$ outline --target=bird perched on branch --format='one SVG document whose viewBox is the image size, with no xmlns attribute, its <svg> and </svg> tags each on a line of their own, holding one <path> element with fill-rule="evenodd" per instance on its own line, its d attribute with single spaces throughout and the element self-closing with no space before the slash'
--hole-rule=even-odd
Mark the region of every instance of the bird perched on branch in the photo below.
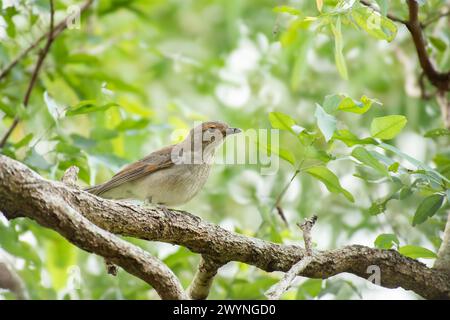
<svg viewBox="0 0 450 320">
<path fill-rule="evenodd" d="M 140 200 L 157 205 L 166 206 L 174 206 L 184 204 L 193 198 L 201 189 L 207 181 L 214 158 L 214 154 L 216 150 L 227 136 L 241 132 L 239 128 L 230 128 L 226 123 L 218 121 L 209 121 L 201 124 L 192 129 L 189 134 L 182 142 L 159 149 L 142 159 L 127 166 L 107 182 L 85 189 L 91 193 L 109 199 L 115 199 Z"/>
</svg>

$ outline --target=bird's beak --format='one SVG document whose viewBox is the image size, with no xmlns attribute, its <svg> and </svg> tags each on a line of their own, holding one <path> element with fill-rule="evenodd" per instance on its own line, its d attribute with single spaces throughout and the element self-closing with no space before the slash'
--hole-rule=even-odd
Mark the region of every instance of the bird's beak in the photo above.
<svg viewBox="0 0 450 320">
<path fill-rule="evenodd" d="M 232 134 L 236 134 L 242 132 L 242 130 L 238 128 L 229 128 L 227 129 L 226 130 L 226 134 L 227 136 Z"/>
</svg>

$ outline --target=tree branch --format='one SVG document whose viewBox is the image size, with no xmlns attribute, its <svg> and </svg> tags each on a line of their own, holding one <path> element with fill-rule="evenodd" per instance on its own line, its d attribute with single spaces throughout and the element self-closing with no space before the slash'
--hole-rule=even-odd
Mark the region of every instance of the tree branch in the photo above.
<svg viewBox="0 0 450 320">
<path fill-rule="evenodd" d="M 23 59 L 41 43 L 44 39 L 48 39 L 51 34 L 53 40 L 62 32 L 66 29 L 70 20 L 70 18 L 73 16 L 69 15 L 55 26 L 52 33 L 48 32 L 43 34 L 34 41 L 30 46 L 25 49 L 4 68 L 0 73 L 0 80 L 4 79 L 17 64 Z M 93 0 L 88 0 L 82 4 L 80 8 L 80 13 L 81 13 L 88 9 L 93 2 Z"/>
<path fill-rule="evenodd" d="M 50 6 L 50 25 L 46 43 L 45 46 L 40 53 L 36 64 L 29 83 L 23 100 L 23 106 L 26 108 L 28 105 L 31 95 L 32 91 L 34 87 L 40 70 L 42 66 L 43 62 L 47 55 L 49 51 L 54 38 L 53 39 L 54 21 L 54 5 L 53 0 L 49 0 Z M 11 125 L 0 141 L 0 148 L 2 148 L 6 143 L 9 137 L 17 126 L 20 120 L 17 115 L 13 121 Z"/>
<path fill-rule="evenodd" d="M 188 289 L 188 295 L 191 299 L 198 300 L 202 300 L 207 298 L 209 294 L 212 285 L 213 279 L 217 273 L 218 269 L 224 264 L 217 262 L 213 259 L 205 255 L 201 257 L 198 269 L 190 286 Z"/>
<path fill-rule="evenodd" d="M 306 220 L 301 224 L 297 224 L 302 231 L 305 245 L 306 254 L 300 261 L 293 265 L 291 269 L 286 273 L 280 281 L 267 290 L 265 294 L 269 300 L 279 300 L 284 292 L 288 290 L 292 283 L 298 275 L 304 271 L 308 265 L 312 262 L 313 258 L 311 230 L 317 220 L 317 216 L 313 216 L 312 218 Z"/>
<path fill-rule="evenodd" d="M 438 257 L 435 262 L 434 267 L 434 268 L 442 270 L 450 274 L 450 212 L 449 210 L 448 214 L 446 226 L 444 232 L 443 240 L 438 252 Z"/>
<path fill-rule="evenodd" d="M 160 241 L 184 246 L 194 252 L 212 257 L 222 264 L 232 261 L 238 261 L 253 265 L 265 271 L 287 271 L 298 261 L 305 256 L 305 250 L 297 246 L 277 244 L 233 233 L 222 228 L 194 217 L 181 211 L 172 210 L 170 217 L 160 210 L 133 205 L 128 203 L 103 199 L 78 189 L 69 187 L 60 182 L 55 182 L 44 179 L 21 163 L 4 156 L 0 156 L 0 210 L 10 219 L 22 216 L 49 216 L 49 196 L 67 204 L 98 226 L 112 233 L 154 241 Z M 450 299 L 450 275 L 439 270 L 429 268 L 420 262 L 403 256 L 394 250 L 380 250 L 357 245 L 353 245 L 329 251 L 318 251 L 310 265 L 299 275 L 314 278 L 326 278 L 345 272 L 367 279 L 371 273 L 367 273 L 367 268 L 375 264 L 382 270 L 381 285 L 388 288 L 401 287 L 415 292 L 425 298 L 433 298 Z"/>
</svg>

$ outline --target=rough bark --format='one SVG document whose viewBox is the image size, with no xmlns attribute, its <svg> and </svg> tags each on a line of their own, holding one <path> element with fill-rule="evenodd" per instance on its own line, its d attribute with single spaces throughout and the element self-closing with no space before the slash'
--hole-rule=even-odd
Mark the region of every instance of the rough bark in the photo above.
<svg viewBox="0 0 450 320">
<path fill-rule="evenodd" d="M 187 291 L 190 298 L 196 300 L 202 300 L 207 298 L 209 294 L 214 278 L 217 273 L 218 269 L 223 265 L 217 262 L 213 259 L 206 256 L 202 256 L 199 265 L 198 269 L 190 286 Z"/>
<path fill-rule="evenodd" d="M 288 271 L 294 264 L 305 256 L 305 250 L 298 246 L 277 244 L 233 233 L 181 211 L 171 210 L 171 216 L 155 209 L 99 198 L 76 188 L 72 188 L 60 182 L 55 182 L 44 179 L 21 163 L 4 156 L 0 156 L 0 210 L 10 219 L 23 216 L 44 217 L 49 214 L 49 197 L 60 203 L 65 203 L 101 228 L 113 233 L 149 240 L 166 242 L 183 246 L 196 253 L 213 257 L 218 262 L 224 264 L 230 261 L 238 261 L 253 265 L 267 271 Z M 370 266 L 375 265 L 381 268 L 381 285 L 388 288 L 401 287 L 415 292 L 425 298 L 450 299 L 450 276 L 445 272 L 427 267 L 418 261 L 403 256 L 394 250 L 382 250 L 355 245 L 328 251 L 318 251 L 309 265 L 300 275 L 315 278 L 327 278 L 340 273 L 350 273 L 366 279 L 371 275 L 366 269 Z"/>
<path fill-rule="evenodd" d="M 439 269 L 445 272 L 450 275 L 450 211 L 449 211 L 447 219 L 446 227 L 445 227 L 443 239 L 441 246 L 438 252 L 438 257 L 435 262 L 434 267 L 434 268 Z"/>
</svg>

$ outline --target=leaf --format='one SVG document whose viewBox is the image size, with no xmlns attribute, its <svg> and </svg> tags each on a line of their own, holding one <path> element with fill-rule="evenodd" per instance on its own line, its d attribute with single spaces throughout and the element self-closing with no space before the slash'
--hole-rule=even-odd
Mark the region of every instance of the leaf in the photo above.
<svg viewBox="0 0 450 320">
<path fill-rule="evenodd" d="M 339 130 L 334 133 L 333 138 L 334 139 L 339 140 L 346 144 L 349 147 L 351 147 L 358 144 L 363 145 L 372 144 L 376 145 L 378 143 L 372 138 L 365 138 L 361 139 L 348 130 L 346 129 L 342 129 L 344 130 Z"/>
<path fill-rule="evenodd" d="M 414 259 L 421 258 L 425 258 L 430 259 L 435 258 L 437 257 L 435 253 L 428 249 L 418 246 L 410 245 L 407 245 L 400 247 L 398 251 L 403 255 Z"/>
<path fill-rule="evenodd" d="M 394 22 L 384 16 L 373 10 L 364 6 L 362 7 L 354 7 L 351 12 L 351 16 L 358 26 L 364 30 L 370 35 L 378 39 L 383 40 L 390 42 L 394 39 L 397 33 L 397 27 Z"/>
<path fill-rule="evenodd" d="M 424 137 L 430 138 L 434 138 L 444 136 L 450 136 L 450 130 L 445 128 L 436 128 L 438 129 L 434 129 L 427 131 L 424 135 Z"/>
<path fill-rule="evenodd" d="M 388 167 L 388 171 L 396 173 L 398 170 L 400 164 L 397 162 L 395 162 Z"/>
<path fill-rule="evenodd" d="M 360 101 L 356 101 L 353 99 L 349 97 L 345 97 L 341 102 L 338 107 L 338 110 L 359 114 L 363 114 L 365 113 L 371 108 L 372 104 L 376 103 L 377 104 L 381 104 L 381 103 L 374 99 L 369 98 L 365 95 L 361 97 Z"/>
<path fill-rule="evenodd" d="M 351 193 L 344 189 L 340 184 L 338 177 L 331 171 L 327 168 L 323 166 L 316 166 L 318 167 L 313 167 L 306 170 L 307 173 L 321 181 L 327 188 L 330 192 L 335 193 L 342 193 L 349 201 L 354 202 L 354 199 Z"/>
<path fill-rule="evenodd" d="M 379 5 L 381 14 L 386 17 L 389 5 L 389 4 L 388 0 L 376 0 L 377 4 Z"/>
<path fill-rule="evenodd" d="M 287 161 L 293 165 L 295 165 L 296 161 L 295 157 L 290 151 L 279 147 L 276 149 L 272 149 L 271 145 L 269 143 L 268 145 L 262 144 L 261 143 L 257 145 L 260 147 L 268 151 L 269 153 L 273 153 L 277 155 L 281 158 Z"/>
<path fill-rule="evenodd" d="M 433 194 L 433 195 L 426 197 L 419 205 L 415 213 L 413 220 L 413 226 L 420 224 L 426 221 L 428 218 L 433 216 L 439 209 L 442 205 L 444 199 L 444 195 L 438 194 Z"/>
<path fill-rule="evenodd" d="M 287 13 L 293 15 L 300 15 L 301 13 L 301 11 L 295 8 L 290 6 L 282 5 L 283 6 L 278 6 L 274 8 L 273 7 L 273 12 L 280 13 Z"/>
<path fill-rule="evenodd" d="M 386 140 L 393 139 L 403 128 L 406 125 L 407 121 L 406 117 L 401 115 L 390 115 L 392 116 L 387 116 L 375 118 L 372 122 L 370 132 L 371 130 L 371 135 L 375 138 L 380 138 L 378 139 Z"/>
<path fill-rule="evenodd" d="M 333 95 L 329 95 L 325 96 L 323 103 L 323 108 L 327 113 L 331 114 L 335 112 L 338 108 L 342 100 L 342 95 L 338 94 L 331 94 Z"/>
<path fill-rule="evenodd" d="M 298 287 L 296 298 L 298 300 L 304 300 L 309 298 L 313 298 L 319 295 L 322 289 L 322 284 L 323 280 L 321 279 L 308 279 Z"/>
<path fill-rule="evenodd" d="M 73 116 L 82 114 L 86 114 L 94 112 L 101 112 L 105 111 L 110 108 L 116 106 L 120 106 L 116 103 L 111 102 L 98 106 L 95 101 L 91 100 L 87 100 L 81 102 L 76 105 L 69 108 L 66 113 L 66 116 Z"/>
<path fill-rule="evenodd" d="M 272 128 L 289 131 L 292 133 L 297 134 L 294 130 L 293 127 L 297 125 L 296 124 L 295 120 L 288 115 L 285 114 L 280 112 L 270 112 L 269 115 L 269 120 L 271 124 Z"/>
<path fill-rule="evenodd" d="M 385 166 L 381 163 L 368 151 L 362 147 L 357 147 L 352 151 L 351 155 L 358 160 L 367 166 L 368 166 L 388 177 L 390 176 L 388 171 Z"/>
<path fill-rule="evenodd" d="M 47 170 L 51 168 L 52 166 L 44 157 L 35 150 L 35 148 L 31 148 L 27 153 L 27 155 L 24 161 L 27 165 L 31 166 L 31 167 L 43 170 Z"/>
<path fill-rule="evenodd" d="M 62 115 L 59 109 L 61 109 L 60 108 L 56 102 L 52 97 L 51 98 L 46 90 L 44 93 L 44 100 L 46 104 L 48 110 L 53 119 L 56 121 L 60 118 L 61 118 Z"/>
<path fill-rule="evenodd" d="M 331 139 L 336 129 L 336 122 L 337 124 L 336 118 L 329 114 L 324 111 L 323 109 L 320 105 L 316 103 L 316 107 L 315 116 L 316 117 L 318 126 L 324 137 L 327 142 Z"/>
<path fill-rule="evenodd" d="M 446 48 L 447 48 L 447 44 L 441 39 L 433 36 L 429 36 L 428 38 L 430 41 L 430 42 L 438 51 L 445 52 Z"/>
<path fill-rule="evenodd" d="M 323 0 L 316 0 L 316 5 L 319 12 L 322 12 L 323 4 Z"/>
<path fill-rule="evenodd" d="M 29 133 L 23 138 L 21 140 L 14 144 L 15 149 L 19 149 L 23 147 L 28 146 L 28 145 L 31 141 L 34 135 L 31 133 Z"/>
<path fill-rule="evenodd" d="M 394 244 L 397 244 L 395 245 L 399 246 L 399 241 L 396 235 L 394 234 L 380 234 L 376 239 L 374 242 L 374 244 L 377 248 L 384 249 L 391 249 Z"/>
<path fill-rule="evenodd" d="M 341 22 L 340 17 L 338 17 L 336 23 L 336 25 L 331 24 L 331 28 L 334 35 L 335 41 L 335 52 L 334 50 L 335 61 L 337 68 L 342 78 L 347 79 L 348 79 L 348 73 L 346 63 L 343 54 L 343 40 L 341 30 Z"/>
<path fill-rule="evenodd" d="M 116 128 L 117 131 L 123 131 L 132 130 L 143 129 L 147 127 L 149 123 L 149 120 L 147 119 L 141 119 L 137 120 L 131 119 L 126 119 L 122 121 L 121 122 Z"/>
<path fill-rule="evenodd" d="M 3 111 L 8 117 L 13 118 L 14 118 L 16 114 L 16 110 L 9 104 L 3 103 L 0 99 L 0 111 Z"/>
</svg>

